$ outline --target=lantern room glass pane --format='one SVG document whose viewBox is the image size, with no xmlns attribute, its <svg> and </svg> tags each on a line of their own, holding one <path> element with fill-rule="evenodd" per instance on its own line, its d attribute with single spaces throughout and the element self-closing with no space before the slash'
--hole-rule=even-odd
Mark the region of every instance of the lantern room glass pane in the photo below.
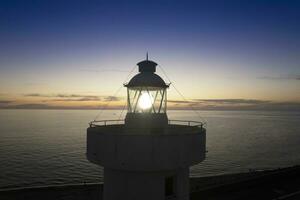
<svg viewBox="0 0 300 200">
<path fill-rule="evenodd" d="M 128 112 L 131 113 L 165 113 L 166 111 L 166 89 L 164 88 L 156 88 L 141 87 L 137 88 L 128 88 L 128 100 L 127 98 L 128 106 Z"/>
</svg>

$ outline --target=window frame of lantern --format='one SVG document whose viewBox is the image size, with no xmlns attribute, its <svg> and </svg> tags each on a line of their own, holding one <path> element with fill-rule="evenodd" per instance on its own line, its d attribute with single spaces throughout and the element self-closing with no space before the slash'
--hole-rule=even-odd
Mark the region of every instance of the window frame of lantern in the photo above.
<svg viewBox="0 0 300 200">
<path fill-rule="evenodd" d="M 144 86 L 142 87 L 127 87 L 127 109 L 128 113 L 151 113 L 155 114 L 162 113 L 166 113 L 167 107 L 167 87 L 163 88 L 164 87 L 150 87 Z M 147 109 L 143 109 L 138 106 L 139 101 L 142 95 L 142 93 L 146 93 L 145 92 L 152 98 L 153 98 L 153 102 L 151 102 L 151 108 Z M 155 92 L 153 96 L 151 92 Z"/>
</svg>

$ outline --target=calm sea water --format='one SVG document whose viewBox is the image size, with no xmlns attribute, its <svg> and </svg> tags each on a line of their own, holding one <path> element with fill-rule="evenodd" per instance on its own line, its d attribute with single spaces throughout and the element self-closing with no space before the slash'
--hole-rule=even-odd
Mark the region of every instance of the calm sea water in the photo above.
<svg viewBox="0 0 300 200">
<path fill-rule="evenodd" d="M 0 110 L 0 188 L 23 187 L 56 184 L 64 184 L 102 181 L 102 168 L 88 162 L 85 157 L 86 139 L 86 130 L 89 121 L 93 120 L 99 111 L 65 110 Z M 245 111 L 201 111 L 201 115 L 207 122 L 207 159 L 202 163 L 191 168 L 191 176 L 205 176 L 229 173 L 244 172 L 250 169 L 265 169 L 282 167 L 300 164 L 300 112 L 267 112 Z M 200 120 L 193 111 L 170 111 L 168 114 L 170 119 Z M 121 111 L 104 111 L 98 119 L 118 119 Z"/>
</svg>

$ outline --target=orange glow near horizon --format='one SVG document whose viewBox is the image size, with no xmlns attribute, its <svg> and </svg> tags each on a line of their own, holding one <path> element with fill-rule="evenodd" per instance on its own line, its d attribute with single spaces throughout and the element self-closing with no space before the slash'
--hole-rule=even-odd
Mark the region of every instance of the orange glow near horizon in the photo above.
<svg viewBox="0 0 300 200">
<path fill-rule="evenodd" d="M 119 87 L 137 73 L 137 68 L 128 76 L 130 68 L 128 66 L 125 71 L 109 70 L 114 66 L 129 65 L 136 62 L 136 60 L 126 60 L 127 64 L 111 60 L 111 64 L 106 63 L 108 70 L 96 71 L 88 70 L 81 70 L 80 67 L 83 63 L 74 66 L 60 70 L 61 73 L 57 74 L 58 70 L 46 70 L 44 69 L 36 70 L 35 74 L 25 73 L 18 72 L 18 73 L 9 72 L 0 74 L 0 103 L 0 108 L 63 108 L 96 109 L 106 106 L 113 109 L 118 108 L 123 108 L 126 104 L 126 89 Z M 226 72 L 222 73 L 212 65 L 194 62 L 183 59 L 176 62 L 166 62 L 163 67 L 171 79 L 172 84 L 168 92 L 168 109 L 189 109 L 191 104 L 197 108 L 202 109 L 233 109 L 246 107 L 253 109 L 257 108 L 263 109 L 267 101 L 273 105 L 279 105 L 279 103 L 296 105 L 300 103 L 299 80 L 292 79 L 286 80 L 260 79 L 255 73 L 234 67 L 229 67 L 228 64 L 219 64 L 227 67 Z M 184 102 L 184 100 L 176 91 L 172 85 L 174 85 L 185 97 L 190 102 Z M 168 82 L 162 71 L 158 68 L 157 73 Z M 256 105 L 249 105 L 246 100 L 256 100 Z M 181 66 L 189 65 L 194 67 L 189 70 Z M 202 99 L 207 100 L 211 99 L 211 101 L 197 102 Z M 236 101 L 226 101 L 226 99 L 232 100 L 237 99 Z"/>
</svg>

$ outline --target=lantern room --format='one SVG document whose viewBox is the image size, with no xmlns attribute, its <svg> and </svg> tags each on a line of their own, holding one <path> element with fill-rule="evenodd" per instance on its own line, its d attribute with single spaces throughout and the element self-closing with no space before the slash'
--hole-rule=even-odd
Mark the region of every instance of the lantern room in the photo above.
<svg viewBox="0 0 300 200">
<path fill-rule="evenodd" d="M 147 59 L 138 63 L 139 73 L 132 78 L 128 83 L 124 84 L 125 87 L 127 87 L 127 107 L 128 111 L 126 117 L 126 124 L 130 124 L 132 121 L 136 126 L 139 119 L 143 119 L 143 125 L 145 125 L 145 121 L 149 124 L 157 124 L 158 121 L 160 125 L 161 124 L 167 124 L 167 117 L 166 113 L 167 107 L 167 90 L 169 86 L 160 76 L 155 73 L 156 69 L 157 63 L 151 61 Z"/>
</svg>

